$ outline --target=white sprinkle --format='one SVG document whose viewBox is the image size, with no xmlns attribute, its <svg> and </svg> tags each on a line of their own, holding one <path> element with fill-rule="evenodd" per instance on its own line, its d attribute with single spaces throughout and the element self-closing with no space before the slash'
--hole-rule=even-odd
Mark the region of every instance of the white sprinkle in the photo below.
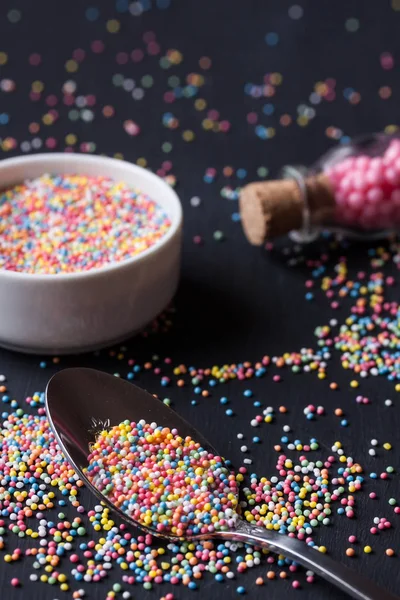
<svg viewBox="0 0 400 600">
<path fill-rule="evenodd" d="M 38 576 L 34 573 L 31 573 L 29 577 L 31 581 L 36 581 L 38 580 Z"/>
<path fill-rule="evenodd" d="M 198 207 L 201 203 L 201 199 L 197 196 L 195 196 L 190 199 L 190 203 L 192 207 Z"/>
<path fill-rule="evenodd" d="M 288 425 L 284 425 L 283 427 L 283 431 L 286 432 L 290 432 L 291 430 L 290 426 Z"/>
<path fill-rule="evenodd" d="M 241 446 L 240 450 L 243 452 L 247 452 L 248 449 L 247 446 L 243 445 L 244 446 Z"/>
<path fill-rule="evenodd" d="M 259 424 L 257 420 L 256 419 L 252 419 L 250 423 L 252 427 L 258 427 Z"/>
<path fill-rule="evenodd" d="M 391 399 L 386 399 L 385 402 L 385 406 L 392 406 L 393 403 Z"/>
<path fill-rule="evenodd" d="M 378 444 L 378 440 L 376 439 L 372 439 L 370 443 L 371 443 L 372 446 L 377 446 Z"/>
<path fill-rule="evenodd" d="M 370 450 L 369 448 L 369 452 L 368 450 L 370 456 L 374 456 L 376 455 L 376 451 L 372 448 Z"/>
<path fill-rule="evenodd" d="M 245 436 L 241 433 L 238 433 L 237 436 L 238 439 L 243 439 L 244 437 Z"/>
<path fill-rule="evenodd" d="M 245 458 L 243 462 L 246 464 L 252 464 L 253 461 L 251 459 L 247 458 Z"/>
<path fill-rule="evenodd" d="M 0 374 L 0 382 L 2 382 L 6 381 L 6 376 L 4 374 Z"/>
</svg>

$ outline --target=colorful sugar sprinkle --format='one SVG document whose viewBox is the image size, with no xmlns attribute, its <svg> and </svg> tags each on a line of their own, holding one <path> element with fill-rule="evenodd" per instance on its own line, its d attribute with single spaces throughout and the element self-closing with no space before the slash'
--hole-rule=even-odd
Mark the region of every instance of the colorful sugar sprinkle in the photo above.
<svg viewBox="0 0 400 600">
<path fill-rule="evenodd" d="M 6 155 L 58 149 L 65 152 L 104 153 L 151 168 L 173 185 L 180 182 L 188 232 L 200 271 L 215 280 L 235 308 L 236 292 L 230 284 L 235 245 L 243 245 L 233 273 L 246 300 L 235 314 L 242 343 L 227 346 L 213 359 L 214 345 L 221 345 L 226 311 L 213 306 L 218 318 L 208 331 L 207 357 L 191 358 L 202 326 L 201 309 L 190 307 L 197 331 L 184 353 L 175 338 L 175 325 L 182 329 L 181 315 L 170 312 L 158 319 L 140 341 L 146 349 L 136 353 L 130 345 L 90 358 L 91 366 L 105 367 L 121 377 L 143 381 L 155 392 L 169 388 L 164 401 L 179 410 L 210 411 L 218 421 L 222 444 L 229 434 L 238 480 L 247 491 L 238 510 L 269 528 L 295 527 L 286 534 L 305 536 L 305 543 L 326 543 L 328 553 L 333 537 L 338 558 L 367 572 L 372 562 L 375 577 L 395 590 L 398 557 L 396 520 L 400 514 L 396 457 L 397 394 L 400 390 L 399 308 L 396 273 L 400 266 L 399 239 L 354 248 L 323 235 L 316 253 L 285 242 L 284 250 L 267 243 L 265 260 L 245 249 L 237 203 L 242 184 L 271 175 L 288 160 L 313 162 L 329 144 L 338 143 L 345 150 L 351 136 L 371 130 L 395 133 L 398 122 L 395 42 L 400 0 L 375 4 L 376 20 L 383 24 L 383 36 L 355 5 L 351 11 L 337 3 L 328 38 L 335 64 L 318 56 L 326 40 L 325 13 L 318 3 L 286 4 L 272 16 L 266 2 L 256 27 L 243 19 L 243 2 L 221 1 L 219 8 L 232 33 L 237 23 L 247 42 L 238 48 L 236 35 L 224 36 L 224 51 L 220 53 L 221 29 L 202 3 L 179 3 L 173 0 L 119 0 L 71 8 L 71 4 L 48 3 L 42 16 L 34 3 L 6 11 L 0 55 L 1 77 L 0 149 Z M 242 544 L 210 542 L 169 544 L 125 526 L 91 496 L 62 457 L 44 415 L 41 393 L 28 398 L 28 415 L 9 392 L 3 374 L 0 476 L 0 557 L 5 573 L 3 596 L 30 593 L 50 600 L 68 597 L 136 598 L 152 587 L 157 599 L 174 600 L 201 586 L 208 595 L 210 579 L 223 594 L 256 596 L 252 581 L 273 596 L 323 596 L 322 582 L 316 590 L 304 590 L 315 578 L 285 559 Z M 243 313 L 251 312 L 265 292 L 265 312 L 281 303 L 270 299 L 285 293 L 285 321 L 276 334 L 268 314 L 268 336 L 263 323 L 240 329 Z M 61 359 L 42 358 L 37 361 L 42 384 Z M 346 450 L 337 443 L 325 452 L 332 441 L 316 434 L 319 426 L 345 442 Z M 17 360 L 17 375 L 9 373 L 25 390 L 24 365 Z M 293 39 L 304 50 L 305 62 L 293 60 Z M 310 307 L 315 318 L 325 309 L 312 340 Z M 362 57 L 343 70 L 340 61 L 343 56 Z M 304 376 L 307 381 L 303 398 L 293 389 Z M 279 471 L 263 467 L 273 452 Z M 212 143 L 207 150 L 207 164 L 202 163 L 205 140 Z M 291 312 L 298 316 L 294 332 L 290 326 Z M 241 396 L 244 389 L 254 389 L 252 399 Z M 247 472 L 252 459 L 260 473 Z M 289 415 L 282 416 L 278 405 L 286 404 Z M 357 460 L 367 469 L 365 474 L 356 471 Z M 340 418 L 332 414 L 340 406 L 345 414 Z M 283 383 L 272 383 L 273 375 L 281 375 Z M 304 27 L 313 34 L 301 40 Z M 393 443 L 393 451 L 385 451 L 384 443 Z M 196 52 L 203 44 L 209 56 Z M 340 427 L 341 418 L 348 419 L 348 427 Z M 298 329 L 304 336 L 293 344 Z M 67 34 L 58 35 L 61 22 Z M 26 589 L 11 589 L 17 582 Z"/>
<path fill-rule="evenodd" d="M 159 205 L 146 195 L 122 182 L 117 182 L 107 177 L 74 175 L 45 175 L 4 191 L 0 196 L 0 268 L 20 272 L 49 274 L 79 272 L 101 267 L 134 257 L 157 243 L 169 229 L 171 222 Z"/>
<path fill-rule="evenodd" d="M 85 473 L 93 485 L 124 513 L 145 526 L 155 528 L 158 533 L 166 532 L 175 536 L 204 534 L 227 530 L 235 526 L 238 489 L 236 480 L 221 457 L 215 456 L 189 437 L 182 438 L 176 429 L 170 429 L 141 421 L 137 423 L 127 420 L 109 430 L 101 432 L 91 450 L 88 460 L 89 465 Z"/>
</svg>

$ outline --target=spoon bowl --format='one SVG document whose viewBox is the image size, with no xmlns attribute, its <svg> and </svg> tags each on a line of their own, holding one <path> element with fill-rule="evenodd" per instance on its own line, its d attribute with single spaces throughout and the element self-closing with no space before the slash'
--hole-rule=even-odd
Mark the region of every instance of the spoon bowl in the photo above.
<svg viewBox="0 0 400 600">
<path fill-rule="evenodd" d="M 164 531 L 161 535 L 155 528 L 137 522 L 108 499 L 85 474 L 92 445 L 101 431 L 110 429 L 126 420 L 137 422 L 141 420 L 177 430 L 182 437 L 189 436 L 205 450 L 218 457 L 218 453 L 204 437 L 174 411 L 146 391 L 117 377 L 96 370 L 84 368 L 74 368 L 61 371 L 52 377 L 46 388 L 46 410 L 50 425 L 67 460 L 98 499 L 119 515 L 123 520 L 153 535 L 175 541 L 184 539 L 189 540 L 215 539 L 235 541 L 256 545 L 284 555 L 316 573 L 357 600 L 395 600 L 399 598 L 381 589 L 374 583 L 296 538 L 291 537 L 250 524 L 239 518 L 234 528 L 228 530 L 192 536 L 177 537 Z"/>
</svg>

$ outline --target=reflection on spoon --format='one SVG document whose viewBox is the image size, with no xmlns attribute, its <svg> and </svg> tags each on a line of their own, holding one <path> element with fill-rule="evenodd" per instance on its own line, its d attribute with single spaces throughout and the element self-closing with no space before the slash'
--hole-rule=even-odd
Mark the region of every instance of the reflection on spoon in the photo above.
<svg viewBox="0 0 400 600">
<path fill-rule="evenodd" d="M 238 515 L 232 516 L 234 522 L 231 527 L 228 522 L 218 529 L 214 525 L 214 531 L 194 533 L 194 526 L 201 528 L 209 523 L 195 523 L 196 516 L 188 521 L 181 520 L 185 515 L 181 511 L 179 521 L 165 519 L 166 525 L 164 531 L 158 531 L 153 516 L 153 509 L 157 511 L 160 506 L 156 501 L 157 510 L 151 501 L 145 508 L 143 517 L 140 502 L 134 503 L 131 508 L 139 511 L 135 517 L 120 509 L 126 500 L 122 498 L 119 506 L 115 503 L 114 493 L 123 490 L 126 483 L 122 477 L 116 486 L 109 489 L 110 495 L 103 493 L 105 486 L 116 483 L 119 464 L 118 456 L 113 456 L 114 463 L 110 477 L 99 475 L 102 490 L 95 486 L 96 470 L 88 471 L 88 455 L 94 468 L 99 467 L 98 474 L 104 468 L 104 458 L 115 452 L 115 443 L 108 444 L 102 449 L 97 447 L 99 430 L 95 434 L 93 424 L 105 424 L 109 418 L 110 432 L 105 431 L 104 436 L 121 434 L 120 423 L 150 424 L 152 429 L 169 428 L 173 437 L 180 435 L 183 440 L 190 438 L 196 442 L 187 442 L 193 448 L 197 445 L 221 464 L 219 478 L 224 491 L 227 483 L 224 477 L 225 466 L 217 452 L 202 435 L 171 409 L 147 392 L 121 379 L 92 369 L 74 368 L 59 372 L 49 382 L 46 392 L 46 409 L 50 424 L 59 444 L 67 459 L 97 497 L 128 522 L 148 532 L 173 540 L 185 539 L 190 540 L 221 539 L 225 541 L 236 541 L 256 545 L 284 555 L 316 573 L 357 600 L 399 600 L 399 598 L 383 590 L 373 582 L 296 538 L 243 521 Z M 155 487 L 159 487 L 161 474 L 150 469 L 153 476 L 146 484 L 144 496 L 148 493 L 150 499 Z M 178 450 L 181 443 L 176 446 L 175 458 L 171 463 L 170 478 L 184 461 Z M 172 490 L 172 496 L 178 496 L 178 502 L 169 508 L 166 502 L 165 510 L 172 510 L 179 507 L 180 488 L 177 484 Z M 210 487 L 215 481 L 215 474 L 208 477 L 205 495 L 216 490 Z M 131 430 L 126 432 L 127 450 L 133 442 L 128 438 L 143 437 L 142 433 L 136 437 Z M 150 448 L 139 452 L 140 459 L 146 461 L 146 452 L 151 456 L 154 450 Z M 206 520 L 206 506 L 197 514 Z M 95 465 L 97 453 L 103 463 Z M 139 467 L 132 462 L 132 468 L 126 464 L 127 470 Z M 225 511 L 218 507 L 217 512 L 217 516 Z M 154 440 L 145 442 L 155 447 Z M 190 495 L 186 498 L 190 511 Z M 225 473 L 230 486 L 230 475 Z M 190 523 L 185 529 L 181 523 Z M 232 500 L 232 511 L 236 503 Z M 115 489 L 122 485 L 122 490 Z M 117 449 L 120 454 L 122 447 Z"/>
</svg>

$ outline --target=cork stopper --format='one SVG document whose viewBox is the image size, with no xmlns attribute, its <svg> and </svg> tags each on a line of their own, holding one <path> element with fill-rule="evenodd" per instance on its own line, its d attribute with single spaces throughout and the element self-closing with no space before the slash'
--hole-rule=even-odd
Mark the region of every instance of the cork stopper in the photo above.
<svg viewBox="0 0 400 600">
<path fill-rule="evenodd" d="M 308 177 L 304 182 L 304 191 L 296 180 L 292 179 L 258 182 L 246 185 L 241 192 L 239 204 L 242 224 L 245 234 L 250 243 L 254 245 L 262 245 L 265 240 L 284 235 L 294 230 L 301 230 L 304 226 L 304 216 L 309 212 L 309 225 L 321 225 L 334 219 L 335 202 L 334 195 L 328 178 L 324 174 Z"/>
</svg>

